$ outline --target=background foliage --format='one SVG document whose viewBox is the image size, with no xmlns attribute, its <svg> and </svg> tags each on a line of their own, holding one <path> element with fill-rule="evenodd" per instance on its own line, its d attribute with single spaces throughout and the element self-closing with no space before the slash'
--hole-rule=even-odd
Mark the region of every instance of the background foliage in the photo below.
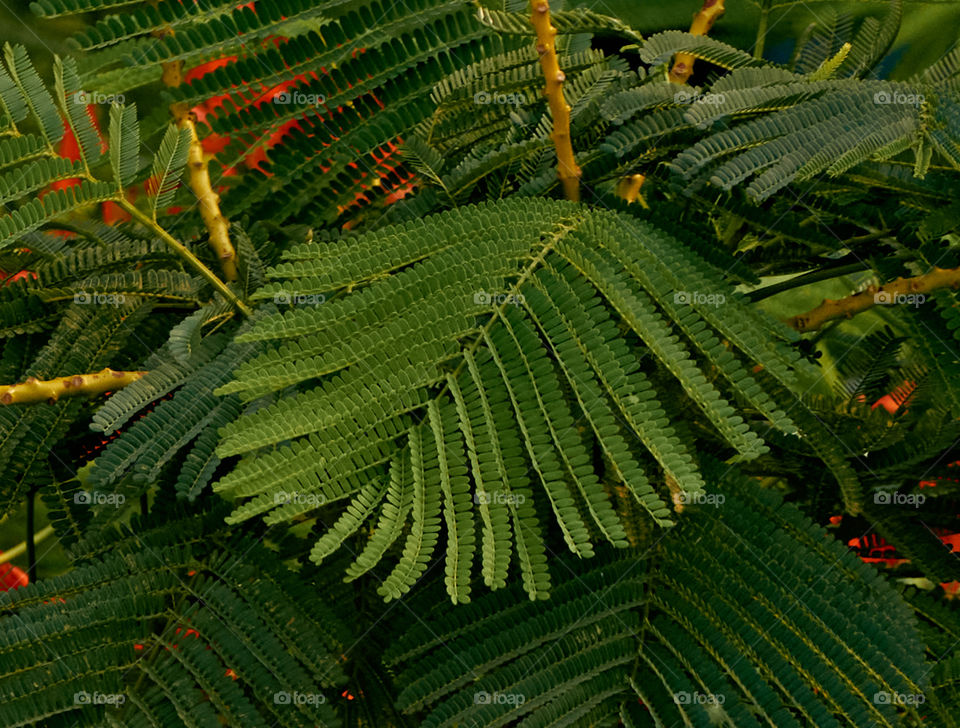
<svg viewBox="0 0 960 728">
<path fill-rule="evenodd" d="M 4 72 L 0 76 L 0 335 L 0 383 L 67 378 L 64 397 L 0 405 L 0 547 L 8 551 L 38 530 L 46 539 L 14 559 L 34 583 L 0 593 L 0 723 L 6 726 L 608 725 L 933 726 L 956 724 L 960 626 L 956 611 L 956 443 L 960 434 L 957 201 L 960 142 L 960 59 L 957 3 L 731 3 L 709 36 L 686 34 L 693 7 L 613 2 L 552 8 L 584 202 L 562 202 L 550 116 L 527 3 L 404 2 L 150 3 L 47 0 L 3 8 Z M 196 183 L 202 146 L 235 252 L 236 274 L 224 262 Z M 144 373 L 99 396 L 70 396 L 75 376 L 105 369 Z M 826 297 L 848 305 L 859 294 L 870 309 L 808 328 L 796 320 Z M 671 83 L 666 76 L 677 53 L 697 58 L 688 84 Z M 912 298 L 876 300 L 906 278 Z M 637 202 L 623 192 L 631 176 L 643 175 Z M 931 270 L 955 284 L 927 286 Z"/>
</svg>

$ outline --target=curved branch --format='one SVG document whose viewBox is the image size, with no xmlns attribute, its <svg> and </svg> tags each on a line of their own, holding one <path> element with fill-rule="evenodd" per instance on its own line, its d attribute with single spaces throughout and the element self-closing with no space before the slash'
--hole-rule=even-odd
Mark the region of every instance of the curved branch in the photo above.
<svg viewBox="0 0 960 728">
<path fill-rule="evenodd" d="M 28 542 L 24 541 L 0 553 L 0 564 L 7 563 L 25 553 L 28 549 Z M 34 534 L 33 539 L 34 545 L 42 541 L 54 532 L 54 527 L 49 525 Z"/>
<path fill-rule="evenodd" d="M 836 300 L 826 299 L 818 306 L 805 313 L 794 316 L 787 320 L 787 324 L 799 332 L 807 332 L 816 330 L 829 321 L 841 318 L 849 318 L 876 305 L 895 305 L 901 302 L 904 296 L 923 294 L 939 289 L 960 287 L 960 268 L 944 269 L 934 267 L 930 272 L 910 278 L 901 278 L 881 286 L 870 286 L 855 294 Z"/>
<path fill-rule="evenodd" d="M 724 0 L 704 0 L 703 6 L 695 15 L 689 31 L 691 35 L 706 36 L 715 22 L 725 11 Z M 669 79 L 672 83 L 685 84 L 692 74 L 695 57 L 688 53 L 678 53 L 674 59 L 674 63 L 669 74 Z"/>
</svg>

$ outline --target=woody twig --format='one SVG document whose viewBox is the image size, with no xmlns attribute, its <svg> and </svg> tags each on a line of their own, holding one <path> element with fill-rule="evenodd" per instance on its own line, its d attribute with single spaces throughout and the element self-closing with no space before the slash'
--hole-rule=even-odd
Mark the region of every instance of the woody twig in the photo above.
<svg viewBox="0 0 960 728">
<path fill-rule="evenodd" d="M 122 388 L 139 379 L 148 372 L 142 371 L 116 371 L 106 368 L 96 373 L 70 375 L 48 380 L 39 380 L 34 377 L 27 378 L 24 383 L 9 385 L 0 385 L 0 404 L 5 405 L 44 402 L 55 402 L 62 397 L 71 396 L 91 396 Z"/>
<path fill-rule="evenodd" d="M 579 201 L 579 183 L 581 171 L 575 160 L 570 133 L 570 107 L 565 100 L 563 85 L 566 77 L 559 65 L 556 53 L 555 42 L 557 30 L 551 23 L 550 10 L 546 0 L 532 0 L 532 21 L 537 37 L 537 50 L 546 83 L 545 91 L 553 120 L 553 131 L 552 136 L 558 160 L 558 176 L 562 184 L 566 200 Z"/>
<path fill-rule="evenodd" d="M 201 217 L 208 232 L 210 245 L 219 260 L 226 281 L 237 281 L 236 253 L 229 236 L 229 223 L 222 214 L 220 207 L 220 197 L 212 185 L 209 172 L 209 162 L 212 156 L 205 153 L 197 133 L 195 116 L 184 104 L 173 104 L 171 111 L 179 128 L 189 130 L 191 139 L 188 155 L 188 183 L 198 200 Z M 174 61 L 162 64 L 162 79 L 165 85 L 172 87 L 177 86 L 182 82 L 182 61 Z M 168 28 L 154 33 L 159 37 L 174 32 Z"/>
<path fill-rule="evenodd" d="M 695 15 L 689 31 L 691 35 L 706 36 L 715 22 L 725 11 L 724 0 L 704 0 L 703 6 Z M 694 56 L 688 53 L 678 53 L 675 58 L 669 76 L 670 81 L 677 84 L 685 84 L 693 72 Z"/>
<path fill-rule="evenodd" d="M 881 286 L 870 286 L 855 294 L 836 300 L 826 299 L 818 306 L 805 313 L 794 316 L 787 320 L 788 325 L 800 332 L 815 331 L 829 321 L 849 317 L 878 305 L 893 305 L 899 303 L 906 296 L 928 293 L 940 289 L 960 287 L 960 268 L 946 269 L 934 267 L 930 272 L 915 277 L 901 278 Z"/>
</svg>

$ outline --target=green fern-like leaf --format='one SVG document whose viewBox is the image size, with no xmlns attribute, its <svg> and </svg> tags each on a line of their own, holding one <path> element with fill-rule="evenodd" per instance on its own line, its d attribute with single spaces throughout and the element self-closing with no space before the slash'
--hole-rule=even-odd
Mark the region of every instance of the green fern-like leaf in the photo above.
<svg viewBox="0 0 960 728">
<path fill-rule="evenodd" d="M 83 92 L 75 61 L 71 59 L 62 60 L 56 57 L 54 65 L 55 87 L 61 108 L 64 112 L 64 116 L 78 144 L 82 160 L 87 171 L 97 165 L 102 157 L 100 136 L 92 120 L 86 104 L 82 103 Z"/>
<path fill-rule="evenodd" d="M 393 641 L 384 656 L 389 665 L 401 665 L 399 706 L 429 726 L 455 726 L 467 719 L 484 726 L 551 725 L 571 716 L 606 715 L 602 725 L 617 725 L 615 714 L 643 701 L 643 716 L 663 724 L 762 726 L 841 725 L 841 719 L 864 725 L 901 725 L 895 711 L 881 696 L 914 696 L 914 704 L 922 701 L 931 680 L 914 620 L 896 592 L 794 508 L 769 492 L 759 491 L 738 474 L 727 471 L 711 505 L 696 506 L 657 546 L 656 556 L 637 551 L 606 559 L 603 568 L 572 563 L 548 603 L 531 604 L 517 587 L 481 597 L 463 609 L 428 612 Z M 862 607 L 869 592 L 872 607 Z"/>
<path fill-rule="evenodd" d="M 113 104 L 110 111 L 110 128 L 109 133 L 110 157 L 115 183 L 121 191 L 131 183 L 139 167 L 139 129 L 137 120 L 135 103 L 129 106 Z"/>
<path fill-rule="evenodd" d="M 4 56 L 9 74 L 3 73 L 2 87 L 6 92 L 0 91 L 0 96 L 3 96 L 10 120 L 14 123 L 24 119 L 27 109 L 39 124 L 41 134 L 51 150 L 64 134 L 64 126 L 54 101 L 29 58 L 26 50 L 23 46 L 6 43 L 4 47 Z M 20 99 L 13 98 L 19 93 Z"/>
<path fill-rule="evenodd" d="M 315 554 L 321 557 L 375 512 L 373 482 L 392 482 L 391 530 L 399 523 L 406 477 L 398 475 L 396 458 L 408 451 L 413 492 L 411 529 L 401 562 L 381 591 L 398 597 L 424 572 L 436 543 L 441 511 L 447 537 L 447 586 L 453 601 L 464 601 L 477 524 L 482 530 L 481 570 L 488 585 L 502 586 L 511 542 L 530 595 L 543 594 L 543 562 L 530 502 L 544 498 L 572 552 L 591 556 L 596 538 L 623 547 L 627 537 L 590 454 L 595 442 L 609 463 L 609 475 L 660 525 L 671 525 L 669 510 L 647 474 L 661 468 L 684 493 L 697 494 L 704 487 L 688 440 L 679 434 L 677 417 L 668 415 L 647 368 L 626 345 L 620 325 L 625 327 L 732 451 L 749 460 L 767 448 L 727 398 L 743 398 L 779 428 L 795 433 L 796 426 L 786 413 L 798 372 L 809 372 L 786 343 L 791 334 L 743 304 L 709 265 L 654 228 L 625 215 L 599 212 L 562 203 L 519 201 L 462 210 L 353 239 L 294 247 L 253 298 L 308 302 L 268 316 L 239 338 L 259 351 L 237 369 L 235 380 L 217 390 L 251 400 L 298 385 L 305 390 L 243 417 L 224 428 L 219 457 L 245 456 L 214 488 L 247 499 L 232 513 L 231 522 L 264 513 L 272 524 L 356 493 L 356 499 Z M 300 492 L 300 502 L 277 505 L 279 493 Z M 715 367 L 719 380 L 705 377 L 700 358 Z M 763 380 L 747 371 L 747 364 L 764 366 Z"/>
<path fill-rule="evenodd" d="M 170 204 L 177 189 L 183 168 L 186 164 L 191 140 L 190 130 L 180 129 L 171 124 L 166 131 L 154 160 L 151 172 L 151 177 L 155 186 L 155 195 L 151 201 L 152 216 L 155 220 L 159 212 L 164 211 Z"/>
<path fill-rule="evenodd" d="M 235 725 L 337 725 L 337 719 L 327 695 L 346 680 L 338 657 L 347 647 L 343 630 L 327 606 L 307 595 L 301 582 L 277 567 L 277 557 L 255 542 L 230 540 L 216 530 L 217 514 L 179 516 L 148 529 L 135 520 L 133 529 L 114 529 L 98 539 L 82 541 L 71 549 L 78 566 L 68 574 L 0 595 L 0 649 L 5 657 L 0 673 L 0 691 L 6 696 L 0 711 L 2 724 L 13 727 L 67 719 L 75 724 L 146 725 L 211 725 L 220 715 Z M 97 695 L 119 695 L 107 705 Z M 48 649 L 62 657 L 50 662 Z M 309 701 L 297 699 L 295 693 L 311 696 Z"/>
</svg>

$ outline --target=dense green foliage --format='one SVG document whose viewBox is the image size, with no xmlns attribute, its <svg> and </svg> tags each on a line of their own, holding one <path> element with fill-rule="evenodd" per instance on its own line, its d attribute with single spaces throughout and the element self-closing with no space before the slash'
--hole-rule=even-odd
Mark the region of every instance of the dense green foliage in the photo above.
<svg viewBox="0 0 960 728">
<path fill-rule="evenodd" d="M 783 320 L 829 298 L 960 265 L 960 46 L 931 63 L 897 62 L 902 21 L 926 11 L 904 2 L 822 5 L 815 24 L 789 40 L 788 62 L 664 25 L 650 32 L 598 8 L 569 7 L 553 13 L 583 202 L 562 201 L 550 115 L 527 3 L 354 0 L 183 3 L 130 0 L 40 0 L 31 7 L 42 23 L 76 15 L 69 56 L 45 59 L 7 42 L 0 77 L 0 271 L 27 271 L 0 286 L 0 387 L 112 369 L 146 374 L 110 395 L 0 404 L 0 514 L 4 530 L 34 533 L 38 499 L 68 566 L 53 574 L 29 555 L 32 585 L 0 593 L 0 726 L 22 726 L 902 726 L 957 725 L 960 621 L 941 584 L 960 580 L 960 563 L 940 538 L 957 527 L 956 444 L 960 435 L 960 318 L 955 289 L 940 286 L 800 334 Z M 219 148 L 211 168 L 237 257 L 237 280 L 223 281 L 196 195 L 184 109 L 193 109 L 205 144 Z M 847 551 L 846 540 L 879 536 L 908 564 L 881 571 Z M 678 52 L 698 59 L 689 85 L 669 83 L 666 72 Z M 640 173 L 643 204 L 622 199 L 622 180 Z M 793 3 L 761 3 L 763 18 L 788 17 Z M 199 68 L 186 82 L 165 85 L 160 76 Z"/>
</svg>

